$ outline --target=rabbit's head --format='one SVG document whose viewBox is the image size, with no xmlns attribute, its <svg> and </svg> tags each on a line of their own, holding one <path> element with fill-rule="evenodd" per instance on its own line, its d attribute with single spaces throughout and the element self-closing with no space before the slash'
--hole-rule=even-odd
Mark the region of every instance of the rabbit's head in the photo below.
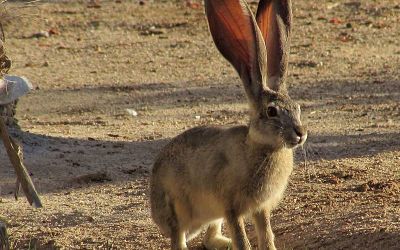
<svg viewBox="0 0 400 250">
<path fill-rule="evenodd" d="M 286 81 L 292 16 L 290 0 L 260 0 L 255 18 L 245 0 L 205 0 L 206 13 L 211 33 L 217 47 L 221 53 L 234 67 L 239 74 L 243 82 L 250 106 L 250 138 L 255 142 L 273 147 L 287 147 L 292 148 L 304 143 L 307 137 L 307 132 L 300 119 L 300 106 L 291 100 L 287 92 Z"/>
<path fill-rule="evenodd" d="M 262 103 L 256 112 L 252 112 L 250 120 L 250 138 L 256 142 L 262 144 L 270 145 L 272 147 L 280 147 L 284 146 L 290 148 L 292 148 L 303 144 L 307 138 L 307 130 L 302 124 L 300 118 L 301 112 L 300 107 L 297 103 L 293 102 L 289 96 L 278 92 L 270 91 L 265 91 L 262 95 Z"/>
</svg>

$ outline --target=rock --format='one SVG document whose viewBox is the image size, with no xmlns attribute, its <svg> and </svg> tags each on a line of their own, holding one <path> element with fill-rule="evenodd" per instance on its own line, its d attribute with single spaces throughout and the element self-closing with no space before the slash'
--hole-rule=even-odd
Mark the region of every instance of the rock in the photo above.
<svg viewBox="0 0 400 250">
<path fill-rule="evenodd" d="M 135 117 L 138 116 L 137 110 L 136 112 L 134 109 L 126 109 L 126 112 L 130 115 Z"/>
<path fill-rule="evenodd" d="M 140 31 L 140 35 L 146 36 L 157 35 L 161 35 L 166 33 L 167 32 L 163 29 L 155 28 L 157 27 L 151 26 L 153 27 L 149 27 L 148 29 L 141 32 Z"/>
<path fill-rule="evenodd" d="M 31 35 L 26 38 L 48 38 L 50 35 L 51 34 L 47 31 L 40 31 L 36 33 L 34 33 Z"/>
</svg>

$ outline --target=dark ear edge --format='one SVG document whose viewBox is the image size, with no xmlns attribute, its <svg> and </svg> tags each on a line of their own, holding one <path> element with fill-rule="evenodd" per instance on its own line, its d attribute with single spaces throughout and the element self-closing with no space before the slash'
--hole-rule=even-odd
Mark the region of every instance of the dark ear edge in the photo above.
<svg viewBox="0 0 400 250">
<path fill-rule="evenodd" d="M 257 109 L 260 105 L 262 91 L 265 87 L 266 83 L 266 63 L 267 55 L 265 49 L 265 44 L 255 19 L 246 1 L 242 0 L 205 0 L 205 6 L 209 27 L 215 44 L 220 52 L 234 67 L 242 79 L 249 101 L 252 107 Z"/>
<path fill-rule="evenodd" d="M 267 52 L 267 57 L 268 85 L 272 90 L 279 91 L 286 91 L 286 76 L 287 72 L 290 41 L 290 37 L 292 20 L 292 15 L 291 0 L 260 0 L 257 11 L 256 19 L 264 40 Z"/>
</svg>

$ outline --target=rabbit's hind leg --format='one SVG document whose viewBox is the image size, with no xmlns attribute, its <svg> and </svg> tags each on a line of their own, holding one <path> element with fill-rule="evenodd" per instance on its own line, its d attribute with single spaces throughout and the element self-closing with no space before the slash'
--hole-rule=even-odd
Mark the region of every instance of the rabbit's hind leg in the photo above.
<svg viewBox="0 0 400 250">
<path fill-rule="evenodd" d="M 178 230 L 174 231 L 173 231 L 171 235 L 171 250 L 188 250 L 186 242 L 185 232 Z"/>
<path fill-rule="evenodd" d="M 221 218 L 220 220 L 214 221 L 210 223 L 205 235 L 203 242 L 204 247 L 209 250 L 214 250 L 214 249 L 218 250 L 222 250 L 231 249 L 232 245 L 232 243 L 230 239 L 222 235 L 222 224 L 223 220 Z"/>
<path fill-rule="evenodd" d="M 170 218 L 168 218 L 169 225 L 171 233 L 170 238 L 171 236 L 171 250 L 187 250 L 186 232 L 186 225 L 189 221 L 187 207 L 177 199 L 169 203 L 171 213 Z"/>
<path fill-rule="evenodd" d="M 171 217 L 169 219 L 169 225 L 171 233 L 170 235 L 171 239 L 171 250 L 187 250 L 186 238 L 185 231 L 180 228 L 179 224 L 178 219 L 175 213 L 173 213 Z"/>
</svg>

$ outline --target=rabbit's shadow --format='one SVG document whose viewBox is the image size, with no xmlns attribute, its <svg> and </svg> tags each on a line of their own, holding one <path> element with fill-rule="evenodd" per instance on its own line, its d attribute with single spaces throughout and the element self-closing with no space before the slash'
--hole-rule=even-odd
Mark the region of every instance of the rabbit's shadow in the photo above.
<svg viewBox="0 0 400 250">
<path fill-rule="evenodd" d="M 77 188 L 89 185 L 97 185 L 105 182 L 114 183 L 132 181 L 136 179 L 141 179 L 146 178 L 150 175 L 150 171 L 155 155 L 159 150 L 168 140 L 162 139 L 150 141 L 136 142 L 114 141 L 96 140 L 91 138 L 85 139 L 55 137 L 35 134 L 18 130 L 11 130 L 12 134 L 22 146 L 24 154 L 24 161 L 26 166 L 32 177 L 34 184 L 40 193 L 64 192 L 70 188 Z M 0 150 L 0 165 L 5 167 L 0 169 L 0 178 L 2 181 L 0 187 L 1 195 L 12 193 L 15 187 L 15 176 L 5 151 Z M 147 192 L 147 187 L 143 186 L 143 192 Z"/>
<path fill-rule="evenodd" d="M 400 147 L 400 133 L 373 133 L 353 135 L 325 135 L 323 134 L 311 135 L 304 147 L 310 160 L 314 160 L 323 159 L 328 160 L 332 160 L 344 158 L 356 158 L 374 155 L 383 152 L 397 151 Z"/>
<path fill-rule="evenodd" d="M 324 228 L 323 230 L 323 234 L 316 235 L 315 232 L 321 232 L 321 229 L 316 229 L 311 234 L 311 230 L 301 231 L 294 235 L 277 235 L 276 240 L 277 247 L 280 249 L 350 249 L 399 249 L 398 243 L 400 240 L 400 232 L 387 232 L 384 230 L 379 230 L 372 232 L 350 232 Z"/>
</svg>

